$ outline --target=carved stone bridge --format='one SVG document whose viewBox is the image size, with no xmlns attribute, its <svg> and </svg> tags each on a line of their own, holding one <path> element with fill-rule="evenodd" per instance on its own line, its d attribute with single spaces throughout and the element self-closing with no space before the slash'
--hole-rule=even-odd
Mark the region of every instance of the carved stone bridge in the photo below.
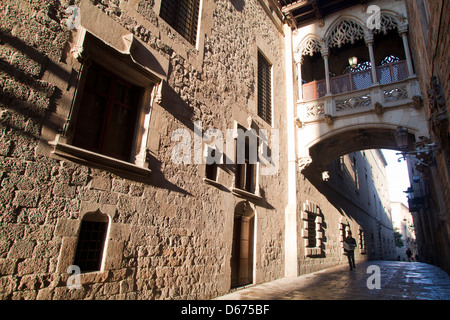
<svg viewBox="0 0 450 320">
<path fill-rule="evenodd" d="M 310 101 L 298 102 L 296 123 L 297 129 L 298 165 L 301 170 L 314 160 L 317 168 L 323 170 L 328 163 L 340 156 L 357 150 L 386 148 L 391 149 L 398 149 L 394 139 L 394 133 L 399 126 L 406 128 L 411 136 L 411 142 L 417 142 L 427 137 L 427 125 L 421 96 L 416 77 L 411 77 L 401 81 L 384 85 L 378 84 L 365 89 L 339 94 L 326 96 Z"/>
<path fill-rule="evenodd" d="M 407 129 L 410 136 L 410 147 L 415 142 L 426 140 L 428 134 L 427 124 L 418 80 L 414 72 L 407 36 L 408 24 L 402 13 L 381 9 L 379 28 L 369 29 L 365 22 L 366 14 L 357 8 L 346 11 L 345 15 L 330 15 L 323 25 L 316 23 L 294 31 L 292 37 L 292 47 L 293 57 L 297 68 L 294 73 L 298 87 L 297 101 L 294 107 L 296 130 L 296 140 L 297 160 L 300 171 L 313 162 L 317 169 L 324 170 L 327 164 L 339 156 L 358 150 L 383 148 L 398 149 L 393 134 L 400 126 Z"/>
</svg>

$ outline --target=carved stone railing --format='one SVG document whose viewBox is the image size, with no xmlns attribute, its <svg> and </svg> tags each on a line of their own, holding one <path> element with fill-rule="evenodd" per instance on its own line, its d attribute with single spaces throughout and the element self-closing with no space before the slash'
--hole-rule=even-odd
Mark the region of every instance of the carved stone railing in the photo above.
<svg viewBox="0 0 450 320">
<path fill-rule="evenodd" d="M 364 112 L 373 111 L 381 116 L 388 108 L 403 105 L 410 105 L 419 108 L 422 102 L 419 85 L 417 77 L 411 77 L 404 80 L 386 84 L 376 84 L 364 89 L 338 94 L 333 94 L 308 101 L 297 103 L 298 124 L 302 125 L 305 123 L 323 120 L 328 121 L 336 117 Z"/>
</svg>

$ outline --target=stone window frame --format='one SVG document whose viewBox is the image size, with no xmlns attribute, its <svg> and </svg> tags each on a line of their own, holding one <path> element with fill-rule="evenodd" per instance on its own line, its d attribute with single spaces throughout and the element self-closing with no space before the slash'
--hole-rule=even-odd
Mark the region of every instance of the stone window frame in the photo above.
<svg viewBox="0 0 450 320">
<path fill-rule="evenodd" d="M 148 165 L 148 140 L 150 128 L 150 120 L 151 112 L 155 103 L 161 103 L 162 97 L 162 88 L 168 68 L 168 62 L 163 59 L 141 43 L 130 33 L 120 37 L 126 50 L 116 47 L 120 39 L 116 39 L 115 45 L 100 38 L 83 27 L 73 35 L 77 40 L 71 47 L 70 52 L 73 56 L 71 61 L 73 70 L 78 67 L 78 75 L 72 97 L 72 103 L 61 105 L 61 111 L 53 117 L 64 117 L 65 124 L 56 132 L 43 129 L 43 140 L 48 142 L 51 147 L 49 151 L 44 148 L 37 149 L 48 156 L 67 159 L 84 164 L 96 166 L 106 170 L 130 176 L 136 176 L 145 177 L 152 173 Z M 121 160 L 77 147 L 71 144 L 71 134 L 83 91 L 90 59 L 105 69 L 121 77 L 132 84 L 142 88 L 135 125 L 132 150 L 129 161 Z M 144 61 L 149 61 L 147 67 L 139 62 Z"/>
<path fill-rule="evenodd" d="M 211 146 L 207 146 L 206 145 L 204 159 L 205 157 L 205 179 L 204 177 L 205 182 L 214 184 L 218 182 L 219 174 L 219 164 L 215 162 L 209 164 L 206 162 L 209 149 L 211 150 L 211 156 L 214 157 L 212 153 L 213 151 L 214 153 L 220 151 L 217 149 L 209 147 Z M 214 172 L 214 177 L 209 176 L 212 170 L 213 174 Z"/>
<path fill-rule="evenodd" d="M 203 161 L 200 165 L 198 169 L 204 173 L 203 181 L 207 184 L 214 186 L 220 189 L 224 188 L 222 184 L 219 181 L 220 174 L 221 170 L 220 169 L 224 162 L 224 152 L 223 147 L 224 146 L 220 147 L 220 142 L 223 142 L 223 137 L 219 130 L 213 129 L 210 137 L 208 133 L 209 130 L 203 133 L 202 146 L 202 155 Z M 217 163 L 215 160 L 211 165 L 207 163 L 210 150 L 212 151 L 221 153 L 221 156 Z M 215 172 L 215 176 L 213 180 L 208 174 L 211 169 Z M 211 142 L 218 142 L 218 145 Z M 213 158 L 216 156 L 212 156 Z"/>
<path fill-rule="evenodd" d="M 74 264 L 75 255 L 78 242 L 81 223 L 85 215 L 97 212 L 108 217 L 109 222 L 104 245 L 102 262 L 100 270 L 89 272 L 79 274 L 81 285 L 101 282 L 105 282 L 109 274 L 109 271 L 123 268 L 123 251 L 125 246 L 125 242 L 129 240 L 130 234 L 131 226 L 126 224 L 113 222 L 117 211 L 116 206 L 104 204 L 96 204 L 83 201 L 80 206 L 79 219 L 59 218 L 55 230 L 55 236 L 61 239 L 61 243 L 56 270 L 56 273 L 61 274 L 61 280 L 66 282 L 71 273 L 69 268 Z"/>
<path fill-rule="evenodd" d="M 258 51 L 257 62 L 258 66 L 257 81 L 257 115 L 267 123 L 272 125 L 273 121 L 273 65 L 265 55 L 259 49 Z M 267 86 L 270 91 L 269 93 L 270 97 L 262 96 L 260 90 L 263 89 L 264 93 Z M 261 70 L 267 70 L 262 74 Z"/>
<path fill-rule="evenodd" d="M 73 125 L 70 131 L 71 145 L 120 160 L 129 161 L 132 153 L 131 147 L 133 146 L 137 123 L 136 117 L 139 113 L 139 106 L 142 94 L 142 88 L 131 84 L 117 75 L 110 72 L 93 60 L 91 58 L 87 63 L 89 66 L 85 76 L 86 80 L 83 84 L 83 88 L 80 88 L 80 104 L 77 103 L 76 114 L 73 115 Z M 85 101 L 89 97 L 99 99 L 104 102 L 103 109 L 98 110 L 99 121 L 91 122 L 92 117 L 88 117 L 96 103 Z M 126 110 L 129 121 L 122 121 L 114 122 L 114 113 Z M 118 131 L 125 136 L 121 142 L 113 138 Z M 91 130 L 95 128 L 97 134 L 89 135 L 86 134 L 86 124 Z M 123 93 L 129 97 L 127 98 L 117 95 L 118 85 L 123 89 Z M 96 81 L 89 81 L 90 78 L 96 78 Z M 116 150 L 113 145 L 120 146 Z"/>
<path fill-rule="evenodd" d="M 359 228 L 358 231 L 358 239 L 360 251 L 361 254 L 367 254 L 367 250 L 366 243 L 365 233 L 363 229 L 361 228 Z"/>
<path fill-rule="evenodd" d="M 303 209 L 301 213 L 301 217 L 303 225 L 302 228 L 302 237 L 304 241 L 305 253 L 305 257 L 312 257 L 322 255 L 323 232 L 322 230 L 324 221 L 322 217 L 323 215 L 320 207 L 316 204 L 308 200 L 303 203 Z M 311 236 L 313 233 L 315 240 L 314 246 L 310 246 L 309 240 Z M 311 230 L 310 225 L 311 216 L 315 217 L 314 218 L 314 230 Z"/>
<path fill-rule="evenodd" d="M 111 220 L 108 215 L 104 214 L 99 210 L 93 212 L 88 212 L 84 214 L 81 220 L 79 229 L 78 234 L 77 245 L 73 262 L 73 265 L 78 265 L 80 268 L 82 273 L 86 273 L 100 271 L 104 268 L 105 255 L 109 231 L 109 227 L 111 223 Z M 82 264 L 86 264 L 87 261 L 80 256 L 82 251 L 84 251 L 82 247 L 86 245 L 91 246 L 92 241 L 102 242 L 101 248 L 97 248 L 96 251 L 100 251 L 101 255 L 98 262 L 98 268 L 92 269 L 85 271 L 85 268 L 80 266 Z M 103 239 L 92 239 L 92 233 L 88 240 L 81 235 L 85 233 L 82 227 L 86 227 L 85 222 L 92 222 L 106 224 L 103 236 L 102 235 Z"/>
<path fill-rule="evenodd" d="M 262 198 L 260 194 L 260 188 L 259 184 L 260 180 L 260 163 L 258 159 L 258 154 L 257 156 L 257 162 L 255 165 L 254 188 L 254 192 L 247 191 L 236 186 L 236 175 L 237 174 L 233 175 L 232 187 L 230 188 L 232 193 L 236 195 L 241 196 L 245 198 L 251 198 L 257 200 L 261 200 Z M 244 130 L 251 130 L 251 123 L 248 128 L 238 122 L 234 119 L 233 138 L 234 138 L 233 155 L 234 166 L 236 167 L 236 172 L 238 164 L 236 160 L 238 143 L 238 128 Z M 257 132 L 255 132 L 256 141 L 258 142 L 260 138 Z M 259 143 L 258 145 L 258 153 L 259 151 Z M 227 155 L 231 157 L 231 154 Z"/>
<path fill-rule="evenodd" d="M 276 70 L 274 62 L 276 61 L 275 57 L 272 52 L 272 48 L 263 37 L 257 34 L 255 41 L 252 51 L 253 51 L 253 58 L 254 64 L 253 64 L 255 79 L 255 96 L 254 100 L 250 106 L 251 111 L 255 116 L 255 122 L 263 128 L 267 127 L 274 128 L 275 126 L 275 111 L 274 96 L 275 86 L 274 88 L 276 74 Z M 258 110 L 258 55 L 261 54 L 267 61 L 271 67 L 271 122 L 269 123 L 259 115 Z"/>
</svg>

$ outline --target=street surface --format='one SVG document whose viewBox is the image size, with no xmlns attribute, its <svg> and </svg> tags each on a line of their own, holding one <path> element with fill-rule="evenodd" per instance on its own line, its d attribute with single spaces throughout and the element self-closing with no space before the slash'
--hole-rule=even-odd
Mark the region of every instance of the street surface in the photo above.
<svg viewBox="0 0 450 320">
<path fill-rule="evenodd" d="M 356 264 L 356 270 L 350 271 L 348 265 L 336 267 L 297 277 L 279 279 L 271 282 L 245 288 L 217 298 L 214 300 L 406 300 L 450 300 L 450 276 L 441 269 L 430 264 L 415 262 L 380 261 L 369 261 Z"/>
</svg>

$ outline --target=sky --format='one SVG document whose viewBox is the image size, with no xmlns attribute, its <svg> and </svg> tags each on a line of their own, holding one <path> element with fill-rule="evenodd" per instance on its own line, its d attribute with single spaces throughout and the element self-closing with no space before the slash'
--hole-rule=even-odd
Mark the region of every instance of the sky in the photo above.
<svg viewBox="0 0 450 320">
<path fill-rule="evenodd" d="M 401 155 L 396 155 L 399 151 L 395 150 L 391 150 L 383 149 L 382 152 L 388 164 L 386 167 L 386 176 L 387 176 L 389 192 L 391 201 L 395 201 L 402 202 L 408 207 L 406 193 L 404 193 L 410 185 L 406 162 L 402 158 L 401 162 L 397 162 Z"/>
</svg>

